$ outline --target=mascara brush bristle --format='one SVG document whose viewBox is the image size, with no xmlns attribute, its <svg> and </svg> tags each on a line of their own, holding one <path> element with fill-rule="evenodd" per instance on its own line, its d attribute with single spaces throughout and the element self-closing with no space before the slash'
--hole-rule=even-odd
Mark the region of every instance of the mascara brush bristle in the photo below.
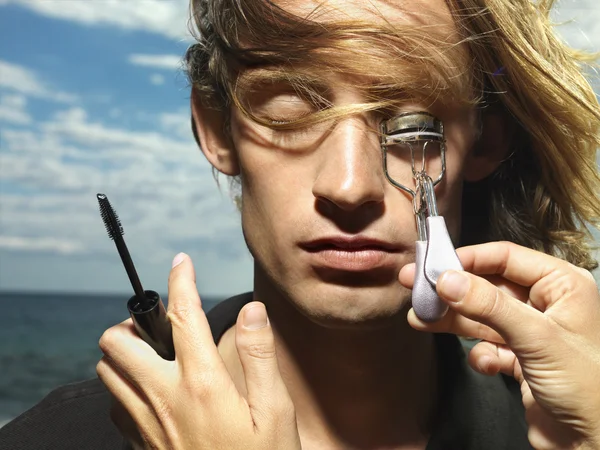
<svg viewBox="0 0 600 450">
<path fill-rule="evenodd" d="M 101 216 L 105 226 L 107 232 L 110 239 L 114 240 L 117 235 L 124 236 L 124 230 L 122 226 L 118 216 L 110 204 L 109 200 L 105 194 L 98 193 L 97 196 Z"/>
</svg>

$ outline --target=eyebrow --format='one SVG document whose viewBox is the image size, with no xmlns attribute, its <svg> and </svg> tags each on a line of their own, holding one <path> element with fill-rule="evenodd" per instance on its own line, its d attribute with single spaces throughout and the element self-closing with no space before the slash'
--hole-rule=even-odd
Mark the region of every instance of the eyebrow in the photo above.
<svg viewBox="0 0 600 450">
<path fill-rule="evenodd" d="M 270 69 L 264 69 L 252 69 L 241 75 L 238 79 L 238 87 L 249 90 L 287 85 L 291 87 L 306 87 L 318 92 L 327 92 L 331 87 L 331 82 L 327 82 L 321 77 L 316 77 L 308 72 L 302 71 L 297 71 L 281 70 L 276 68 Z"/>
<path fill-rule="evenodd" d="M 240 99 L 246 100 L 254 94 L 271 90 L 274 92 L 292 92 L 321 109 L 333 106 L 333 102 L 331 98 L 331 92 L 332 84 L 331 80 L 325 80 L 321 77 L 316 77 L 303 71 L 294 72 L 285 70 L 279 70 L 275 68 L 274 70 L 266 69 L 260 69 L 244 74 L 243 78 L 236 88 Z"/>
</svg>

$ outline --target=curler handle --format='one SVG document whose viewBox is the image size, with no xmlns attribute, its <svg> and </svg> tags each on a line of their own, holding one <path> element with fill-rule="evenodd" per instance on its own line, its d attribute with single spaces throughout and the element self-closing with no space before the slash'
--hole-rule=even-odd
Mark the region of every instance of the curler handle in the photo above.
<svg viewBox="0 0 600 450">
<path fill-rule="evenodd" d="M 439 320 L 446 314 L 448 307 L 439 297 L 436 290 L 436 283 L 441 274 L 447 270 L 464 270 L 457 255 L 446 226 L 444 218 L 440 216 L 431 216 L 426 218 L 427 224 L 427 241 L 416 241 L 416 270 L 412 298 L 413 308 L 417 317 L 426 322 L 433 322 Z"/>
<path fill-rule="evenodd" d="M 418 318 L 425 322 L 433 322 L 442 318 L 447 311 L 448 307 L 438 296 L 436 290 L 435 285 L 430 283 L 425 274 L 425 264 L 427 253 L 428 241 L 416 241 L 416 269 L 413 289 L 412 294 L 412 306 Z"/>
<path fill-rule="evenodd" d="M 427 251 L 424 263 L 424 276 L 434 288 L 438 279 L 442 273 L 448 270 L 455 270 L 460 271 L 464 270 L 462 265 L 456 253 L 454 246 L 447 230 L 444 218 L 441 216 L 431 216 L 426 218 L 428 232 Z"/>
</svg>

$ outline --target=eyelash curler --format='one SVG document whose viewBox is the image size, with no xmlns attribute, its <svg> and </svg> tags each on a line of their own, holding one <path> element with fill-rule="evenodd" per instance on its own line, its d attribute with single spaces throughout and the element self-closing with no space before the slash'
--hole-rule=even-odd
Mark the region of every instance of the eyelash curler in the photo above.
<svg viewBox="0 0 600 450">
<path fill-rule="evenodd" d="M 412 306 L 418 318 L 426 322 L 433 322 L 439 320 L 446 314 L 448 307 L 437 295 L 436 282 L 445 270 L 463 270 L 446 226 L 444 218 L 438 214 L 435 186 L 441 182 L 445 173 L 445 140 L 442 122 L 427 112 L 408 112 L 381 123 L 381 146 L 383 154 L 383 165 L 385 176 L 392 185 L 406 192 L 412 196 L 418 234 L 416 245 L 416 269 L 412 297 Z M 388 147 L 395 144 L 402 144 L 410 149 L 412 175 L 415 183 L 415 191 L 393 179 L 388 170 Z M 441 172 L 435 181 L 427 174 L 426 161 L 427 147 L 432 143 L 439 143 L 441 162 Z M 415 145 L 422 145 L 421 167 L 417 170 L 415 159 Z"/>
</svg>

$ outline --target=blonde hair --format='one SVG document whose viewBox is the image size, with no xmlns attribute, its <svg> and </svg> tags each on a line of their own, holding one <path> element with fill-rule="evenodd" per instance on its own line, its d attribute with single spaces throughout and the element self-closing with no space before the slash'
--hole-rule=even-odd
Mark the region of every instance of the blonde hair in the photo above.
<svg viewBox="0 0 600 450">
<path fill-rule="evenodd" d="M 204 106 L 226 112 L 234 105 L 254 121 L 275 129 L 294 129 L 364 111 L 385 115 L 386 111 L 395 110 L 408 100 L 480 107 L 482 112 L 491 111 L 502 114 L 517 130 L 509 151 L 511 155 L 492 176 L 475 185 L 466 183 L 463 195 L 463 229 L 461 244 L 507 240 L 561 257 L 587 270 L 598 266 L 591 255 L 590 236 L 584 224 L 600 222 L 600 178 L 595 155 L 600 145 L 600 106 L 585 74 L 594 56 L 573 50 L 556 37 L 549 16 L 553 0 L 541 0 L 537 5 L 528 0 L 446 0 L 458 32 L 425 25 L 417 28 L 385 22 L 381 25 L 355 20 L 319 21 L 320 7 L 307 17 L 294 16 L 268 0 L 241 2 L 237 0 L 191 0 L 192 18 L 198 31 L 197 44 L 190 48 L 186 57 L 189 80 Z M 255 115 L 246 101 L 253 91 L 282 80 L 316 106 L 315 113 L 282 123 Z M 342 73 L 357 80 L 369 77 L 369 83 L 356 83 L 367 101 L 358 105 L 338 107 L 329 103 L 320 79 L 313 74 Z"/>
</svg>

